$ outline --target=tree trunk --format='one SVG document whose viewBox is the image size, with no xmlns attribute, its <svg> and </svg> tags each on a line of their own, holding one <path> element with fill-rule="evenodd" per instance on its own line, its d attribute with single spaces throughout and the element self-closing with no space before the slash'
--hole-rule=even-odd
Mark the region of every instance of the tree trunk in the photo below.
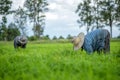
<svg viewBox="0 0 120 80">
<path fill-rule="evenodd" d="M 98 12 L 98 7 L 99 9 L 98 4 L 98 0 L 97 1 L 97 23 L 96 21 L 97 25 L 97 30 L 99 28 L 98 25 L 98 15 L 99 17 Z"/>
<path fill-rule="evenodd" d="M 110 31 L 111 35 L 110 37 L 112 38 L 112 24 L 110 27 Z"/>
<path fill-rule="evenodd" d="M 87 29 L 86 30 L 88 34 L 89 31 L 89 27 L 87 22 Z"/>
<path fill-rule="evenodd" d="M 111 33 L 110 37 L 112 38 L 112 19 L 110 19 L 110 33 Z"/>
<path fill-rule="evenodd" d="M 36 31 L 36 23 L 37 25 L 36 18 L 36 0 L 34 0 L 34 27 L 33 25 L 34 36 L 37 36 Z"/>
</svg>

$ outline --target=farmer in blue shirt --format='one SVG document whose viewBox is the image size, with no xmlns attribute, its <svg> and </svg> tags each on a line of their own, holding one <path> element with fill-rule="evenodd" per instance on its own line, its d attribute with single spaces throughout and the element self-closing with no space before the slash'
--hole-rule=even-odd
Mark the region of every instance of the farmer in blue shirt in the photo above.
<svg viewBox="0 0 120 80">
<path fill-rule="evenodd" d="M 98 29 L 96 30 L 95 30 L 91 32 L 86 35 L 83 35 L 85 34 L 81 32 L 79 35 L 73 38 L 72 42 L 74 46 L 74 50 L 76 50 L 80 49 L 80 48 L 85 50 L 86 52 L 90 54 L 96 51 L 99 53 L 103 51 L 105 53 L 109 53 L 110 51 L 110 34 L 108 30 L 102 29 Z"/>
</svg>

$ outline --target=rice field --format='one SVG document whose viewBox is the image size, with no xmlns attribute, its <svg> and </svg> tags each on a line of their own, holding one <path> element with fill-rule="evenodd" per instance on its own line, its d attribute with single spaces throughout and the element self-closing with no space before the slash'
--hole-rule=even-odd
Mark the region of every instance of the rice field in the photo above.
<svg viewBox="0 0 120 80">
<path fill-rule="evenodd" d="M 88 55 L 85 51 L 77 50 L 79 51 L 73 51 L 73 47 L 71 43 L 67 42 L 42 42 L 42 43 L 38 41 L 39 42 L 28 42 L 27 47 L 28 48 L 24 49 L 19 48 L 18 50 L 15 50 L 13 46 L 13 42 L 0 42 L 0 80 L 120 80 L 120 40 L 116 40 L 118 41 L 111 41 L 111 53 L 106 55 L 105 54 L 101 54 L 93 53 L 92 55 Z"/>
</svg>

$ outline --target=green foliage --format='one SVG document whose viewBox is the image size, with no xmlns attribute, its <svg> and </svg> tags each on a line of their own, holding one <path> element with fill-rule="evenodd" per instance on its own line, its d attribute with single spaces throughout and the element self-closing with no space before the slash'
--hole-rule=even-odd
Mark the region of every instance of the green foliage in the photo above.
<svg viewBox="0 0 120 80">
<path fill-rule="evenodd" d="M 25 31 L 27 31 L 26 26 L 27 28 L 26 23 L 27 23 L 27 19 L 26 10 L 25 12 L 24 8 L 19 7 L 15 12 L 14 17 L 15 23 L 18 27 L 22 35 L 26 35 L 27 32 Z"/>
<path fill-rule="evenodd" d="M 5 40 L 9 41 L 13 40 L 16 36 L 20 35 L 20 32 L 17 27 L 14 23 L 10 23 L 7 28 L 6 24 L 2 23 L 0 26 L 0 41 L 4 41 Z"/>
<path fill-rule="evenodd" d="M 50 40 L 49 35 L 45 35 L 47 36 L 43 36 L 39 38 L 35 36 L 32 36 L 28 37 L 28 40 L 31 41 L 41 40 L 39 41 L 44 40 Z"/>
<path fill-rule="evenodd" d="M 13 43 L 9 42 L 0 42 L 0 80 L 119 80 L 120 78 L 120 54 L 119 56 L 120 50 L 120 42 L 118 41 L 116 42 L 111 42 L 111 53 L 107 55 L 94 53 L 95 54 L 89 55 L 84 52 L 86 51 L 73 51 L 72 46 L 72 44 L 68 43 L 58 43 L 54 44 L 50 43 L 41 44 L 37 43 L 33 43 L 29 42 L 26 49 L 23 49 L 19 48 L 18 50 L 14 50 L 13 45 Z"/>
<path fill-rule="evenodd" d="M 64 39 L 64 37 L 63 36 L 59 36 L 58 40 L 59 39 Z"/>
<path fill-rule="evenodd" d="M 6 16 L 3 16 L 2 19 L 2 21 L 0 25 L 0 40 L 6 40 L 7 36 L 7 25 L 6 27 L 7 20 Z"/>
<path fill-rule="evenodd" d="M 34 36 L 38 37 L 39 39 L 40 37 L 43 33 L 45 24 L 45 14 L 43 13 L 47 12 L 45 11 L 49 9 L 45 6 L 48 6 L 47 0 L 25 0 L 24 6 L 27 10 L 27 13 L 29 18 L 32 23 L 33 21 L 33 28 Z"/>
<path fill-rule="evenodd" d="M 53 40 L 57 40 L 57 37 L 55 36 L 53 36 Z"/>
<path fill-rule="evenodd" d="M 78 14 L 79 18 L 77 21 L 80 25 L 80 27 L 85 26 L 87 26 L 87 31 L 88 33 L 89 29 L 93 30 L 95 28 L 102 28 L 106 26 L 109 26 L 110 28 L 111 38 L 112 36 L 112 29 L 113 25 L 116 25 L 116 23 L 119 27 L 120 21 L 120 13 L 119 15 L 120 11 L 120 1 L 118 0 L 91 0 L 93 1 L 89 0 L 84 0 L 80 2 L 77 8 L 76 13 Z"/>
<path fill-rule="evenodd" d="M 120 38 L 120 34 L 119 36 L 116 38 Z"/>
<path fill-rule="evenodd" d="M 14 23 L 10 23 L 8 26 L 7 33 L 7 40 L 10 41 L 14 40 L 15 37 L 21 34 L 20 33 L 20 32 L 16 25 Z"/>
<path fill-rule="evenodd" d="M 115 3 L 115 0 L 108 0 L 108 1 L 105 1 L 105 0 L 99 2 L 99 5 L 101 10 L 100 12 L 100 15 L 102 19 L 102 23 L 106 25 L 109 25 L 110 28 L 111 38 L 112 38 L 112 26 L 113 26 L 115 20 L 115 22 L 119 22 L 118 20 L 116 20 L 118 17 L 116 17 L 117 16 L 117 14 L 119 14 L 119 13 L 117 13 L 117 9 L 119 8 L 115 6 L 118 6 L 119 4 L 117 4 Z M 120 17 L 119 18 L 120 18 Z"/>
<path fill-rule="evenodd" d="M 37 40 L 37 37 L 35 36 L 32 36 L 28 37 L 29 42 L 30 41 L 34 41 Z"/>
<path fill-rule="evenodd" d="M 90 27 L 94 21 L 93 18 L 93 14 L 92 16 L 93 12 L 92 14 L 93 10 L 91 5 L 91 1 L 89 0 L 85 0 L 79 4 L 77 8 L 76 13 L 78 13 L 79 19 L 77 21 L 80 25 L 81 28 L 84 24 L 87 28 L 86 27 L 86 31 L 89 32 Z"/>
<path fill-rule="evenodd" d="M 49 35 L 45 35 L 47 36 L 43 36 L 39 39 L 42 40 L 49 40 L 49 38 L 50 40 Z"/>
<path fill-rule="evenodd" d="M 4 15 L 9 14 L 11 7 L 12 1 L 10 0 L 0 0 L 0 14 Z"/>
<path fill-rule="evenodd" d="M 35 26 L 34 24 L 34 29 L 33 29 L 35 34 L 34 35 L 39 39 L 42 34 L 43 34 L 44 29 L 45 28 L 41 26 L 43 25 L 36 24 Z"/>
<path fill-rule="evenodd" d="M 67 37 L 67 39 L 72 39 L 74 37 L 69 34 Z"/>
</svg>

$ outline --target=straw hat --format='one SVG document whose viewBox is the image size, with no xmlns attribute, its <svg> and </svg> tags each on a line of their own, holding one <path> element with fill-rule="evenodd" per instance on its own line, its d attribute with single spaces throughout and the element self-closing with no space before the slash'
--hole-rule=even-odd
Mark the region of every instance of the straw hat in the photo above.
<svg viewBox="0 0 120 80">
<path fill-rule="evenodd" d="M 72 40 L 74 50 L 77 50 L 81 48 L 84 42 L 84 38 L 85 36 L 83 32 L 79 33 L 79 35 L 74 37 Z"/>
</svg>

